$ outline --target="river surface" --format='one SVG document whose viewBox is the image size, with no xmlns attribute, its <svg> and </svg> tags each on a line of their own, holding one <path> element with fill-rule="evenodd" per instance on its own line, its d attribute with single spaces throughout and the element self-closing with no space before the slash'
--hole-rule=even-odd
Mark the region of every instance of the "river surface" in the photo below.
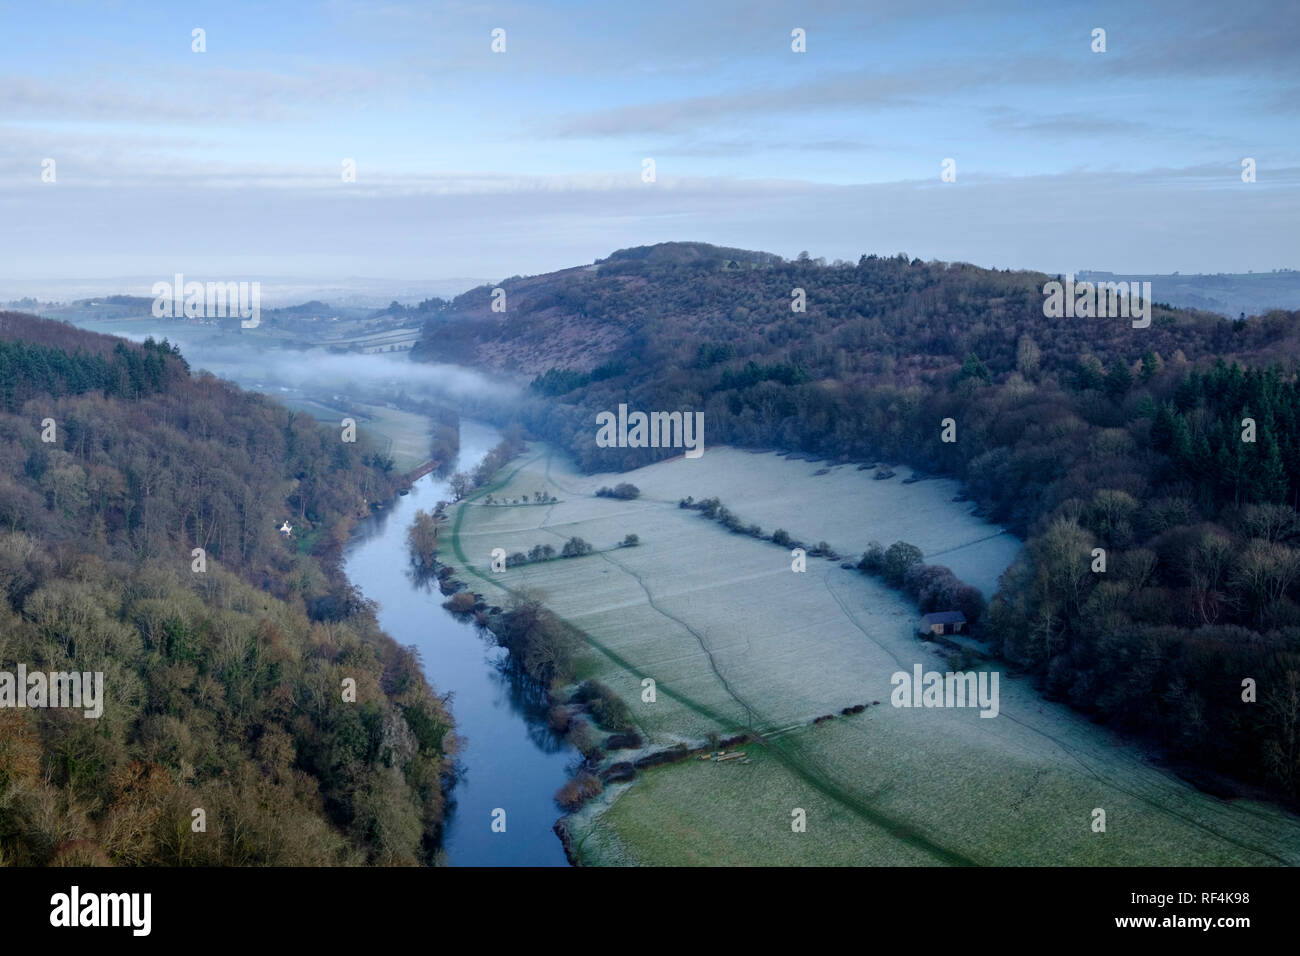
<svg viewBox="0 0 1300 956">
<path fill-rule="evenodd" d="M 451 707 L 461 745 L 457 761 L 462 771 L 451 793 L 443 844 L 449 864 L 476 866 L 509 865 L 567 865 L 561 844 L 551 827 L 561 814 L 552 797 L 566 779 L 576 751 L 555 738 L 546 727 L 545 708 L 537 688 L 510 677 L 503 665 L 505 652 L 477 630 L 471 620 L 458 618 L 441 606 L 445 599 L 434 582 L 419 582 L 411 575 L 405 535 L 417 510 L 432 510 L 438 500 L 452 500 L 446 480 L 433 473 L 420 479 L 388 509 L 359 523 L 344 553 L 344 571 L 352 583 L 379 605 L 378 622 L 397 642 L 418 648 L 428 680 L 439 694 L 452 692 Z M 458 468 L 469 471 L 501 437 L 494 428 L 462 419 Z M 493 832 L 493 812 L 505 809 L 505 832 Z"/>
</svg>

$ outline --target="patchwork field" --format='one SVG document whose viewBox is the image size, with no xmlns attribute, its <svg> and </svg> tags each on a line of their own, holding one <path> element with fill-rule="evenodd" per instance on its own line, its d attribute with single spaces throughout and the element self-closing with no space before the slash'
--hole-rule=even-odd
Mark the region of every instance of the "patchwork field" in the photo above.
<svg viewBox="0 0 1300 956">
<path fill-rule="evenodd" d="M 849 465 L 816 476 L 822 465 L 714 446 L 698 460 L 677 459 L 620 475 L 580 476 L 562 455 L 538 443 L 484 490 L 455 510 L 453 544 L 462 576 L 495 604 L 526 588 L 588 636 L 580 676 L 600 679 L 625 699 L 654 751 L 680 741 L 700 745 L 713 733 L 759 732 L 747 764 L 688 761 L 643 771 L 631 784 L 614 787 L 569 820 L 575 851 L 582 863 L 857 864 L 1300 864 L 1300 820 L 1264 805 L 1220 800 L 1196 790 L 1111 734 L 1037 695 L 1029 681 L 1000 672 L 1000 714 L 989 720 L 973 709 L 907 709 L 890 707 L 892 673 L 950 669 L 934 647 L 914 638 L 915 610 L 902 597 L 836 561 L 809 558 L 806 573 L 793 573 L 787 549 L 728 530 L 676 504 L 682 496 L 717 497 L 747 523 L 785 530 L 809 544 L 824 539 L 843 555 L 856 558 L 870 540 L 907 540 L 989 595 L 1019 542 L 971 515 L 953 482 L 930 480 L 903 485 L 907 470 L 884 482 Z M 558 548 L 574 534 L 594 544 L 599 554 L 490 572 L 491 550 L 524 551 L 543 542 Z M 597 487 L 628 480 L 643 492 L 634 502 L 596 497 Z M 558 497 L 549 505 L 486 505 L 484 499 L 530 497 L 539 490 Z M 811 725 L 813 719 L 861 703 L 866 711 Z M 791 811 L 806 811 L 807 832 L 791 832 Z M 655 702 L 642 701 L 642 680 L 656 681 Z M 1093 832 L 1093 811 L 1106 810 L 1106 832 Z M 639 547 L 616 547 L 629 532 L 640 537 Z"/>
</svg>

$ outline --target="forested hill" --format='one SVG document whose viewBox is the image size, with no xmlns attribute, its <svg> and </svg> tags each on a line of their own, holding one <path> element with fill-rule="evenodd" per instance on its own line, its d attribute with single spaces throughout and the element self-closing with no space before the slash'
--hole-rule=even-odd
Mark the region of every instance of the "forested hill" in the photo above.
<svg viewBox="0 0 1300 956">
<path fill-rule="evenodd" d="M 748 362 L 798 365 L 811 381 L 908 385 L 959 367 L 967 354 L 975 353 L 995 375 L 1017 371 L 1022 335 L 1039 348 L 1038 372 L 1073 372 L 1082 355 L 1094 354 L 1105 364 L 1121 355 L 1131 363 L 1150 350 L 1170 359 L 1180 348 L 1188 359 L 1231 352 L 1252 354 L 1299 340 L 1289 323 L 1272 317 L 1243 325 L 1214 314 L 1158 307 L 1148 329 L 1134 329 L 1124 320 L 1043 317 L 1043 284 L 1054 276 L 894 257 L 863 256 L 858 262 L 827 265 L 815 259 L 785 261 L 774 255 L 693 243 L 670 243 L 619 251 L 593 265 L 502 281 L 505 311 L 493 311 L 493 287 L 482 286 L 458 296 L 431 319 L 413 357 L 450 361 L 533 376 L 555 368 L 589 372 L 616 357 L 635 384 L 663 368 L 675 367 L 697 379 L 711 394 L 724 370 L 738 371 Z M 806 312 L 792 312 L 792 292 L 798 287 L 806 291 Z"/>
<path fill-rule="evenodd" d="M 1300 790 L 1300 431 L 1300 312 L 1277 312 L 1243 321 L 1155 306 L 1148 328 L 1133 328 L 1130 318 L 1047 318 L 1042 287 L 1054 276 L 876 256 L 831 265 L 687 243 L 620 251 L 595 266 L 504 282 L 506 312 L 491 312 L 491 289 L 466 292 L 430 321 L 417 357 L 469 363 L 533 376 L 526 422 L 535 433 L 569 448 L 586 470 L 629 468 L 678 453 L 675 449 L 597 448 L 595 414 L 626 402 L 632 409 L 704 411 L 704 442 L 802 451 L 841 460 L 900 462 L 960 479 L 984 513 L 1025 537 L 1027 544 L 991 604 L 985 631 L 1009 660 L 1038 674 L 1046 691 L 1105 721 L 1150 734 L 1183 758 L 1295 794 Z M 942 441 L 945 418 L 955 425 L 955 442 Z M 1258 688 L 1253 703 L 1242 699 L 1247 678 Z M 1105 571 L 1094 570 L 1096 548 L 1106 551 Z M 802 288 L 807 311 L 790 308 Z"/>
<path fill-rule="evenodd" d="M 397 490 L 389 462 L 305 416 L 207 375 L 192 376 L 178 350 L 164 342 L 139 345 L 19 314 L 0 315 L 0 671 L 103 671 L 105 704 L 98 720 L 71 709 L 0 709 L 0 863 L 273 864 L 417 863 L 432 859 L 442 818 L 443 782 L 453 738 L 449 713 L 424 680 L 418 661 L 379 630 L 370 607 L 348 586 L 336 564 L 350 521 Z M 344 701 L 344 680 L 356 682 L 355 702 Z M 196 830 L 195 809 L 202 809 L 206 829 Z M 288 519 L 292 538 L 276 530 Z"/>
<path fill-rule="evenodd" d="M 1189 374 L 1221 358 L 1259 369 L 1279 365 L 1278 388 L 1293 375 L 1300 352 L 1300 326 L 1295 313 L 1277 312 L 1243 322 L 1156 305 L 1148 328 L 1134 328 L 1127 318 L 1047 318 L 1043 313 L 1045 275 L 873 256 L 833 265 L 692 243 L 672 243 L 617 252 L 596 265 L 503 282 L 505 312 L 492 312 L 492 290 L 486 287 L 462 294 L 429 322 L 414 358 L 457 362 L 528 376 L 539 399 L 530 416 L 536 431 L 570 448 L 586 470 L 631 468 L 676 453 L 671 450 L 596 447 L 594 413 L 625 403 L 644 410 L 704 410 L 707 442 L 781 448 L 847 459 L 893 458 L 966 478 L 991 516 L 1023 533 L 1054 504 L 1046 491 L 1076 457 L 1067 431 L 1077 427 L 1105 430 L 1155 424 L 1161 406 L 1185 389 L 1172 412 L 1190 412 Z M 1233 479 L 1232 501 L 1248 500 L 1277 468 L 1300 474 L 1300 450 L 1277 428 L 1269 428 Z M 1221 429 L 1211 432 L 1192 422 L 1201 451 L 1216 457 L 1235 449 Z M 942 443 L 940 421 L 952 415 L 957 423 L 957 443 Z M 1247 393 L 1224 396 L 1234 406 L 1260 393 L 1254 380 Z M 1126 455 L 1115 481 L 1122 482 L 1139 457 Z M 802 289 L 807 311 L 792 311 L 793 291 Z M 1167 408 L 1157 438 L 1169 424 Z"/>
</svg>

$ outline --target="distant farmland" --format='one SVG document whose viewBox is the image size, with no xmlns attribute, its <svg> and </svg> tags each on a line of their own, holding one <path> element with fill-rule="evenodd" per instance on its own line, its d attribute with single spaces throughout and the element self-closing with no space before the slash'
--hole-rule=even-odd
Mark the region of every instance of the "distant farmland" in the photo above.
<svg viewBox="0 0 1300 956">
<path fill-rule="evenodd" d="M 286 397 L 278 399 L 289 407 L 306 413 L 321 422 L 337 427 L 345 416 L 357 420 L 358 428 L 371 436 L 377 449 L 393 458 L 395 470 L 407 473 L 428 460 L 431 446 L 430 424 L 428 418 L 422 415 L 380 405 L 354 403 L 344 408 L 328 406 L 314 400 L 294 397 Z"/>
</svg>

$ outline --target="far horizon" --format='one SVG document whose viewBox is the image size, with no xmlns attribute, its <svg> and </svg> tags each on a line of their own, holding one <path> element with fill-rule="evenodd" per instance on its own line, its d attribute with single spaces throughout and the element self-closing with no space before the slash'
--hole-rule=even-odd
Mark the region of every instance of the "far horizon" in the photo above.
<svg viewBox="0 0 1300 956">
<path fill-rule="evenodd" d="M 396 284 L 472 282 L 485 283 L 502 281 L 506 275 L 477 278 L 449 275 L 423 277 L 371 275 L 326 278 L 307 275 L 249 273 L 244 277 L 249 280 L 304 283 L 316 287 L 326 288 L 330 283 L 344 289 L 351 283 Z M 155 275 L 116 275 L 0 277 L 0 297 L 12 286 L 24 283 L 39 284 L 137 283 L 158 281 Z M 1072 274 L 1112 274 L 1120 276 L 1200 276 L 1204 277 L 1282 274 L 1300 272 L 1300 267 L 1280 267 L 1234 271 L 1197 272 L 1193 271 L 1153 272 L 1131 272 L 1090 266 L 1066 271 Z M 1008 268 L 1012 271 L 1039 272 L 1047 275 L 1066 274 L 1062 271 L 1012 266 L 987 266 L 967 260 L 936 260 L 977 266 L 981 268 Z M 535 273 L 522 273 L 518 275 L 537 275 L 590 264 L 597 260 L 589 260 Z M 103 294 L 144 295 L 148 293 L 105 290 Z M 883 256 L 892 255 L 875 250 L 861 254 Z M 812 258 L 831 259 L 807 249 Z M 770 250 L 752 249 L 753 252 L 770 252 Z M 690 243 L 696 240 L 677 240 Z M 782 257 L 792 260 L 795 256 Z"/>
<path fill-rule="evenodd" d="M 1080 269 L 1058 273 L 1012 267 L 1010 271 L 1041 272 L 1046 275 L 1154 280 L 1157 299 L 1174 305 L 1213 311 L 1231 317 L 1259 314 L 1274 308 L 1289 309 L 1300 307 L 1300 270 L 1288 268 L 1206 273 L 1128 273 L 1102 269 Z M 303 276 L 250 274 L 244 278 L 261 284 L 261 301 L 268 310 L 298 306 L 316 301 L 333 308 L 381 308 L 394 301 L 408 307 L 431 298 L 451 300 L 472 289 L 505 281 L 507 276 L 480 277 L 404 278 L 355 276 L 326 279 Z M 70 279 L 48 278 L 0 279 L 0 307 L 30 303 L 69 304 L 117 296 L 152 298 L 156 276 L 126 275 Z M 1243 288 L 1221 284 L 1247 282 L 1270 277 L 1276 280 L 1266 292 L 1242 295 Z M 191 273 L 185 278 L 203 282 L 211 276 Z M 554 271 L 582 267 L 590 262 L 574 262 Z M 602 261 L 615 249 L 590 261 Z M 811 259 L 826 261 L 810 251 Z"/>
</svg>

